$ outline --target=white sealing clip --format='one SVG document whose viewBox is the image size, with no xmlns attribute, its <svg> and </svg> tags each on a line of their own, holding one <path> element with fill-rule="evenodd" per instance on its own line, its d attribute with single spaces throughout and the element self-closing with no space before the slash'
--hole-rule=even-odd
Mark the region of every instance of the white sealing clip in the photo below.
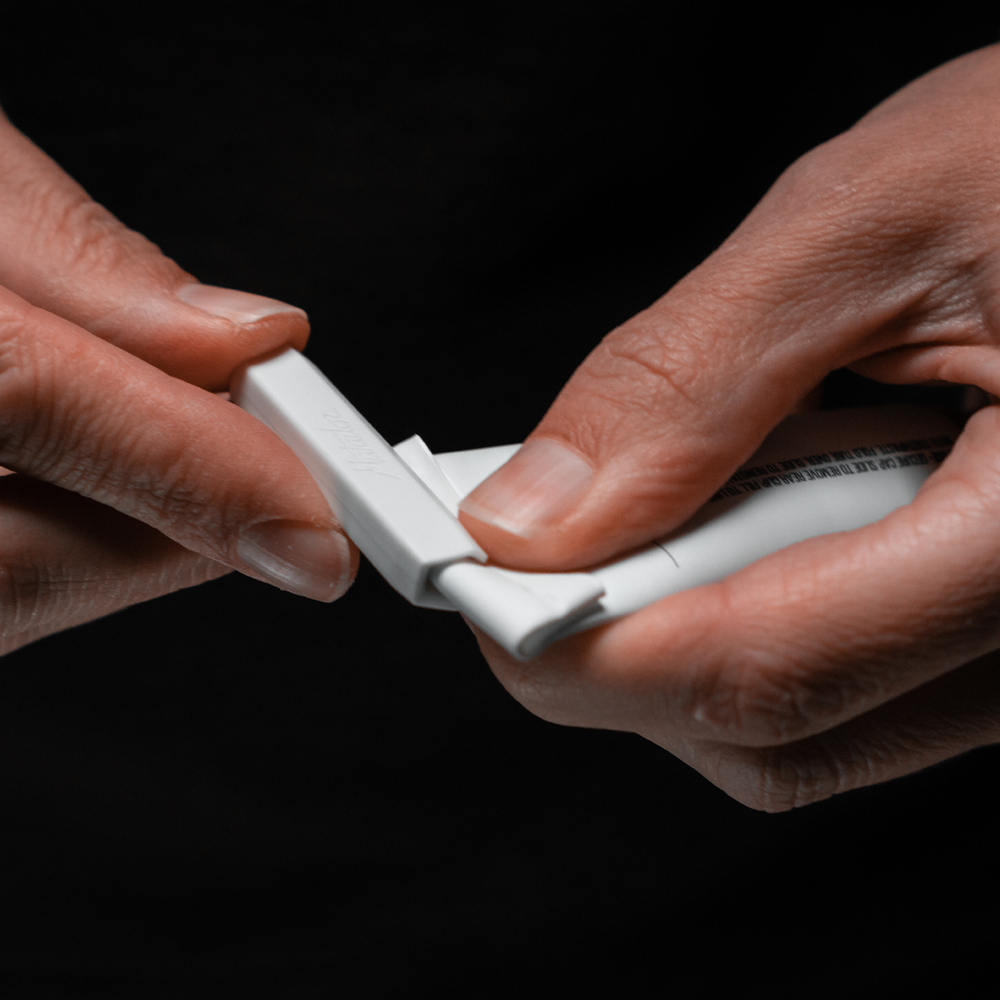
<svg viewBox="0 0 1000 1000">
<path fill-rule="evenodd" d="M 802 539 L 870 524 L 908 502 L 951 447 L 956 428 L 940 414 L 907 406 L 797 415 L 779 425 L 762 447 L 683 529 L 621 559 L 584 572 L 558 573 L 519 572 L 485 564 L 487 556 L 458 520 L 458 502 L 518 451 L 515 445 L 433 455 L 418 435 L 392 448 L 312 363 L 291 348 L 238 371 L 231 386 L 232 401 L 270 427 L 297 455 L 316 480 L 345 531 L 391 585 L 413 605 L 461 611 L 519 660 L 531 659 L 557 639 L 628 614 L 675 592 L 718 580 L 768 554 Z"/>
</svg>

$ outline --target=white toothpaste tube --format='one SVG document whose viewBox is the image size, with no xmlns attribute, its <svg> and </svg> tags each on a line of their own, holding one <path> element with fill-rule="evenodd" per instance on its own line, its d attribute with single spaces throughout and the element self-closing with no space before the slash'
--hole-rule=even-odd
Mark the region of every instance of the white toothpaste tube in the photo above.
<svg viewBox="0 0 1000 1000">
<path fill-rule="evenodd" d="M 274 357 L 239 370 L 231 385 L 232 400 L 273 429 L 293 450 L 316 479 L 348 535 L 397 591 L 416 605 L 461 611 L 519 660 L 532 658 L 558 639 L 628 614 L 671 594 L 723 578 L 766 555 L 804 539 L 870 524 L 912 500 L 923 481 L 945 458 L 958 432 L 952 422 L 932 410 L 892 406 L 788 416 L 692 520 L 675 532 L 628 555 L 580 573 L 521 572 L 484 564 L 487 556 L 458 521 L 458 502 L 514 454 L 519 444 L 434 455 L 417 435 L 392 448 L 310 362 L 290 348 Z"/>
</svg>

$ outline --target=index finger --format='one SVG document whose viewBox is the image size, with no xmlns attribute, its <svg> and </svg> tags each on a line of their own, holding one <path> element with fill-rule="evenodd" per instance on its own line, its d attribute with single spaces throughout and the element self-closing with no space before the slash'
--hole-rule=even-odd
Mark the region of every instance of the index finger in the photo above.
<svg viewBox="0 0 1000 1000">
<path fill-rule="evenodd" d="M 140 233 L 128 229 L 0 114 L 0 284 L 38 307 L 59 316 L 175 376 L 214 391 L 227 389 L 232 371 L 241 364 L 288 344 L 302 350 L 310 328 L 304 310 L 268 297 L 200 284 Z"/>
</svg>

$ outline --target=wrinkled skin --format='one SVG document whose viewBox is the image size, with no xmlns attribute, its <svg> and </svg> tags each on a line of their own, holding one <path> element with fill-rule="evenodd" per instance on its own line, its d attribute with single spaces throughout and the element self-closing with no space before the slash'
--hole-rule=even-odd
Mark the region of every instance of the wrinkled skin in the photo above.
<svg viewBox="0 0 1000 1000">
<path fill-rule="evenodd" d="M 844 366 L 886 383 L 966 383 L 1000 396 L 1000 50 L 995 47 L 967 55 L 910 84 L 849 130 L 794 163 L 723 246 L 652 306 L 610 334 L 578 369 L 528 441 L 544 440 L 545 481 L 527 447 L 463 504 L 463 522 L 498 562 L 520 568 L 568 569 L 588 566 L 680 526 L 758 446 L 766 435 L 829 371 Z M 888 779 L 1000 738 L 1000 406 L 988 406 L 971 417 L 952 455 L 928 481 L 913 504 L 864 529 L 795 544 L 718 583 L 667 598 L 626 619 L 564 641 L 530 663 L 517 663 L 482 634 L 479 643 L 499 679 L 520 702 L 544 718 L 564 724 L 634 731 L 675 753 L 741 802 L 765 810 L 783 810 Z"/>
<path fill-rule="evenodd" d="M 223 575 L 232 568 L 321 600 L 333 600 L 347 588 L 358 560 L 308 472 L 274 434 L 220 396 L 237 366 L 288 344 L 301 348 L 309 335 L 304 312 L 269 299 L 201 286 L 142 236 L 125 228 L 0 115 L 0 465 L 18 474 L 0 476 L 0 652 L 137 602 Z"/>
</svg>

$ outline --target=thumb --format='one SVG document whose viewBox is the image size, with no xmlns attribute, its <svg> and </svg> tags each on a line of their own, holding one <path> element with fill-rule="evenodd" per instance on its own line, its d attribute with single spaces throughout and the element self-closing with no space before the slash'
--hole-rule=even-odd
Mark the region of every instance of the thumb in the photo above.
<svg viewBox="0 0 1000 1000">
<path fill-rule="evenodd" d="M 0 114 L 0 283 L 36 306 L 60 316 L 170 374 L 210 390 L 226 390 L 231 372 L 241 363 L 287 344 L 302 349 L 308 336 L 308 319 L 303 311 L 285 303 L 244 292 L 201 285 L 146 238 L 130 230 L 88 196 L 84 190 Z"/>
<path fill-rule="evenodd" d="M 661 536 L 686 521 L 759 445 L 770 430 L 835 365 L 821 352 L 790 336 L 783 341 L 779 323 L 756 311 L 749 287 L 741 315 L 738 302 L 721 303 L 704 288 L 717 266 L 709 264 L 702 275 L 696 272 L 659 302 L 608 335 L 573 375 L 537 428 L 511 460 L 462 501 L 459 514 L 466 527 L 497 562 L 529 569 L 566 569 L 590 565 Z"/>
</svg>

